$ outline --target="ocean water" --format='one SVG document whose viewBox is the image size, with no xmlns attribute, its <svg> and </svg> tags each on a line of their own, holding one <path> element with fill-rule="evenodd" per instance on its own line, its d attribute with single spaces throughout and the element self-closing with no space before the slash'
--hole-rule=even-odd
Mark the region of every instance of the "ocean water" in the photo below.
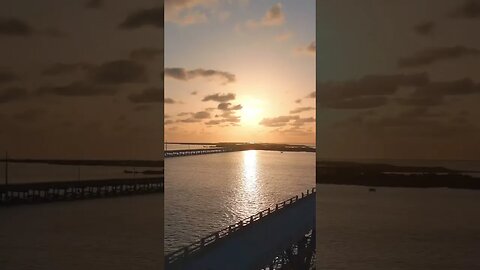
<svg viewBox="0 0 480 270">
<path fill-rule="evenodd" d="M 76 201 L 8 207 L 0 207 L 0 270 L 59 270 L 70 269 L 75 270 L 94 269 L 117 270 L 150 269 L 154 270 L 163 269 L 163 193 L 145 195 Z"/>
<path fill-rule="evenodd" d="M 282 153 L 274 151 L 260 151 L 252 150 L 247 151 L 185 157 L 171 158 L 165 160 L 165 252 L 168 253 L 193 242 L 213 232 L 224 228 L 290 197 L 300 194 L 315 186 L 315 153 Z"/>
<path fill-rule="evenodd" d="M 373 270 L 377 269 L 406 270 L 422 270 L 426 269 L 445 270 L 470 270 L 480 269 L 480 191 L 447 189 L 443 188 L 426 189 L 404 188 L 377 188 L 377 192 L 369 192 L 367 187 L 326 185 L 317 185 L 317 268 L 325 270 L 339 269 Z"/>
<path fill-rule="evenodd" d="M 10 162 L 8 165 L 9 184 L 22 183 L 44 182 L 65 181 L 90 180 L 108 179 L 141 177 L 145 177 L 145 175 L 139 174 L 130 174 L 124 173 L 124 170 L 134 170 L 138 171 L 149 170 L 158 170 L 158 168 L 140 167 L 100 166 L 61 165 L 41 163 L 24 163 Z M 1 162 L 0 167 L 0 185 L 4 183 L 5 177 L 5 166 L 4 162 Z"/>
</svg>

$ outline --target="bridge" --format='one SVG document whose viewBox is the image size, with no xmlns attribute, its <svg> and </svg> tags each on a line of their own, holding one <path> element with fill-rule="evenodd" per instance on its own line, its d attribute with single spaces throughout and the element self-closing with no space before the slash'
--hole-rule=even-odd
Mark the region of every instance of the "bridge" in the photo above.
<svg viewBox="0 0 480 270">
<path fill-rule="evenodd" d="M 165 158 L 176 157 L 187 156 L 200 155 L 211 154 L 220 153 L 231 152 L 235 150 L 233 150 L 225 148 L 215 148 L 211 149 L 195 149 L 189 150 L 191 149 L 185 150 L 165 150 L 164 152 L 164 156 Z"/>
<path fill-rule="evenodd" d="M 242 269 L 261 269 L 267 267 L 273 270 L 272 264 L 288 250 L 292 251 L 292 245 L 296 245 L 296 254 L 305 254 L 305 244 L 300 244 L 309 232 L 314 235 L 315 223 L 315 198 L 316 190 L 313 188 L 298 196 L 293 197 L 275 205 L 275 207 L 266 209 L 221 230 L 213 233 L 185 247 L 166 255 L 165 261 L 167 270 L 191 269 L 204 270 L 229 269 L 233 270 Z M 300 260 L 304 263 L 311 263 L 315 240 L 313 235 L 309 240 L 310 248 L 313 244 L 313 251 Z M 310 269 L 298 267 L 294 269 Z"/>
<path fill-rule="evenodd" d="M 113 179 L 91 180 L 32 183 L 16 184 L 0 185 L 0 206 L 5 205 L 33 203 L 51 202 L 56 201 L 75 200 L 95 198 L 121 196 L 139 194 L 158 192 L 163 192 L 164 188 L 164 180 L 162 175 L 158 177 L 152 177 L 125 179 Z"/>
</svg>

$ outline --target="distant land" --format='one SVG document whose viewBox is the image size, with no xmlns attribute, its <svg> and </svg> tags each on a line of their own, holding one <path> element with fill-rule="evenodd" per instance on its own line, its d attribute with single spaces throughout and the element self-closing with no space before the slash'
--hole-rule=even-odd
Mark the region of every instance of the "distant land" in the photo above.
<svg viewBox="0 0 480 270">
<path fill-rule="evenodd" d="M 443 187 L 447 188 L 468 189 L 480 189 L 480 178 L 464 174 L 467 173 L 478 173 L 478 171 L 468 171 L 452 170 L 444 167 L 398 166 L 386 164 L 367 164 L 352 162 L 341 162 L 317 161 L 316 172 L 316 182 L 322 184 L 355 185 L 375 187 L 403 187 L 426 188 L 439 188 Z"/>
<path fill-rule="evenodd" d="M 208 145 L 212 147 L 218 147 L 225 148 L 229 149 L 233 151 L 254 150 L 267 150 L 272 151 L 293 152 L 316 152 L 315 148 L 306 145 L 298 144 L 289 144 L 267 143 L 256 143 L 234 142 L 228 142 L 208 143 L 204 143 L 174 142 L 168 142 L 168 144 L 193 145 Z"/>
<path fill-rule="evenodd" d="M 164 160 L 107 160 L 93 159 L 89 160 L 83 159 L 9 159 L 8 162 L 27 163 L 41 163 L 45 164 L 66 165 L 73 165 L 96 166 L 108 166 L 131 167 L 164 167 Z"/>
</svg>

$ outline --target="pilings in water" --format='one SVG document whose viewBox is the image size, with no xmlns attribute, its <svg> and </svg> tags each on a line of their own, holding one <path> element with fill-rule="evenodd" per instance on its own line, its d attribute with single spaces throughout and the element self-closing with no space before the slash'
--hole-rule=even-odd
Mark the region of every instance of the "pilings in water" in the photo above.
<svg viewBox="0 0 480 270">
<path fill-rule="evenodd" d="M 163 177 L 150 177 L 148 178 L 122 179 L 90 180 L 82 181 L 49 182 L 0 185 L 0 206 L 5 205 L 9 205 L 31 203 L 37 203 L 95 198 L 120 196 L 160 192 L 164 192 L 164 182 Z"/>
<path fill-rule="evenodd" d="M 165 150 L 164 152 L 164 156 L 165 158 L 176 157 L 187 156 L 198 155 L 213 154 L 218 153 L 231 152 L 232 150 L 225 148 L 218 148 L 216 149 L 206 149 L 186 150 Z"/>
</svg>

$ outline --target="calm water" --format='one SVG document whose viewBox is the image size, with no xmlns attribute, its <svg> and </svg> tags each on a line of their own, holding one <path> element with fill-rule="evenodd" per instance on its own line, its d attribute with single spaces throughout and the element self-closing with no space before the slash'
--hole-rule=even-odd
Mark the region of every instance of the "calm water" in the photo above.
<svg viewBox="0 0 480 270">
<path fill-rule="evenodd" d="M 374 269 L 413 270 L 433 269 L 437 270 L 466 269 L 480 269 L 480 191 L 443 189 L 383 188 L 378 188 L 376 193 L 369 192 L 367 187 L 323 185 L 317 185 L 317 263 L 318 269 L 328 270 L 333 269 L 345 269 L 368 270 Z"/>
<path fill-rule="evenodd" d="M 0 207 L 0 270 L 7 270 L 59 270 L 70 269 L 75 270 L 94 269 L 117 270 L 150 269 L 154 270 L 163 269 L 163 194 L 149 194 L 136 196 L 53 203 L 49 204 L 27 205 L 11 207 Z"/>
<path fill-rule="evenodd" d="M 296 195 L 300 194 L 315 185 L 315 153 L 283 153 L 272 151 L 253 151 L 247 151 L 165 159 L 165 249 L 167 253 L 185 245 L 192 243 L 200 238 L 271 206 L 278 202 Z"/>
<path fill-rule="evenodd" d="M 10 162 L 8 166 L 9 178 L 9 183 L 25 183 L 40 182 L 63 181 L 92 180 L 121 178 L 144 177 L 146 175 L 138 174 L 128 174 L 124 173 L 124 170 L 131 170 L 135 169 L 136 171 L 151 170 L 158 170 L 158 168 L 138 167 L 134 168 L 130 167 L 104 166 L 88 166 L 66 165 L 47 164 L 37 163 L 14 163 Z M 2 161 L 0 165 L 0 184 L 4 184 L 5 165 Z"/>
</svg>

